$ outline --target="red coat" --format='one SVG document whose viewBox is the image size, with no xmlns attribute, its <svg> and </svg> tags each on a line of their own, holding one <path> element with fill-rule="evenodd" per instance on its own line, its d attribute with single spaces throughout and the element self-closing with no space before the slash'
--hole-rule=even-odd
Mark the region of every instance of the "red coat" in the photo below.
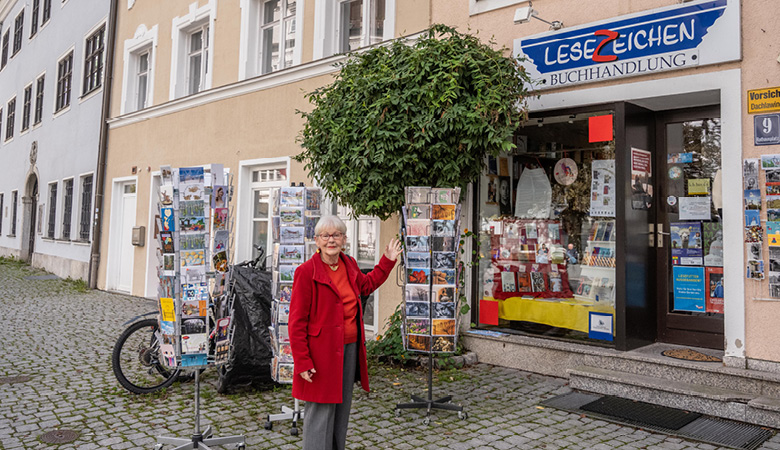
<svg viewBox="0 0 780 450">
<path fill-rule="evenodd" d="M 305 401 L 321 403 L 342 403 L 342 394 L 344 333 L 344 315 L 342 299 L 326 270 L 330 270 L 317 252 L 313 257 L 295 270 L 288 329 L 294 362 L 293 397 Z M 363 275 L 354 259 L 341 253 L 339 262 L 345 265 L 350 283 L 358 298 L 358 361 L 359 379 L 364 390 L 369 391 L 362 306 L 358 297 L 374 292 L 387 278 L 396 263 L 383 256 L 372 272 Z M 313 368 L 317 370 L 310 383 L 301 378 L 299 374 Z"/>
</svg>

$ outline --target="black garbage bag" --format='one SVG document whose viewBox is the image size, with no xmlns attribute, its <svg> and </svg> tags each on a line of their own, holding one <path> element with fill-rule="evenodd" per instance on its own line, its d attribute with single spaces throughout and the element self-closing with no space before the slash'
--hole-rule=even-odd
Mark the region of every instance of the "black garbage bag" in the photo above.
<svg viewBox="0 0 780 450">
<path fill-rule="evenodd" d="M 249 386 L 259 389 L 271 389 L 275 384 L 271 377 L 270 365 L 273 356 L 268 328 L 271 324 L 272 284 L 272 272 L 247 266 L 234 266 L 230 282 L 234 284 L 232 293 L 233 297 L 233 332 L 232 347 L 228 362 L 219 368 L 219 379 L 216 390 L 220 393 L 226 393 L 230 388 Z"/>
</svg>

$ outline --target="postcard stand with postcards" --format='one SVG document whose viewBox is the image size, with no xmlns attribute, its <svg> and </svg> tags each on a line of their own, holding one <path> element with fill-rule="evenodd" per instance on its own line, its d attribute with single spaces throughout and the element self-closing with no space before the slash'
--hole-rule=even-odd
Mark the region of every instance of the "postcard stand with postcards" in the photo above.
<svg viewBox="0 0 780 450">
<path fill-rule="evenodd" d="M 428 409 L 423 424 L 429 424 L 431 409 L 457 411 L 461 420 L 468 417 L 461 406 L 452 404 L 450 395 L 437 399 L 433 399 L 433 353 L 454 353 L 457 344 L 458 316 L 457 308 L 459 272 L 458 259 L 460 236 L 459 220 L 460 214 L 460 188 L 407 187 L 405 191 L 406 204 L 403 208 L 403 226 L 401 234 L 404 239 L 404 310 L 403 333 L 405 350 L 428 354 L 428 383 L 427 398 L 411 395 L 412 403 L 397 404 L 395 408 L 396 415 L 400 415 L 401 409 Z"/>
<path fill-rule="evenodd" d="M 161 185 L 159 189 L 159 216 L 157 223 L 159 242 L 159 296 L 160 318 L 159 327 L 162 337 L 160 352 L 162 362 L 166 367 L 195 369 L 195 423 L 193 436 L 186 438 L 159 436 L 154 450 L 161 450 L 165 444 L 177 446 L 173 450 L 204 448 L 233 444 L 238 448 L 245 448 L 245 436 L 214 437 L 210 426 L 200 431 L 200 369 L 222 365 L 228 360 L 232 338 L 231 320 L 233 311 L 225 291 L 228 280 L 230 237 L 230 217 L 231 177 L 221 164 L 213 164 L 208 167 L 185 167 L 173 169 L 169 166 L 161 166 Z"/>
<path fill-rule="evenodd" d="M 274 241 L 272 262 L 273 280 L 272 290 L 274 298 L 271 311 L 271 325 L 269 332 L 273 354 L 271 373 L 273 380 L 281 384 L 291 384 L 294 375 L 292 353 L 289 340 L 288 325 L 293 282 L 296 268 L 313 255 L 317 248 L 314 242 L 314 229 L 321 215 L 322 193 L 319 188 L 306 188 L 302 182 L 299 186 L 283 187 L 272 191 L 272 236 Z M 298 400 L 294 399 L 294 408 L 283 406 L 281 414 L 268 414 L 265 429 L 271 430 L 275 421 L 292 420 L 291 435 L 298 435 L 298 422 L 304 418 L 304 412 Z"/>
</svg>

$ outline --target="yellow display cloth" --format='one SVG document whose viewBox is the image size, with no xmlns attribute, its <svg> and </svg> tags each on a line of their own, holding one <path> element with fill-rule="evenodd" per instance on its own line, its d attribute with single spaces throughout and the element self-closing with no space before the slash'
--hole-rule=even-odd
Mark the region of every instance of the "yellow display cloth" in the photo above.
<svg viewBox="0 0 780 450">
<path fill-rule="evenodd" d="M 589 312 L 593 311 L 614 314 L 614 308 L 610 305 L 585 302 L 574 299 L 553 299 L 541 300 L 518 297 L 512 297 L 505 300 L 496 300 L 499 304 L 499 318 L 514 321 L 524 321 L 543 324 L 551 326 L 569 329 L 589 333 Z M 486 300 L 494 300 L 487 297 Z"/>
</svg>

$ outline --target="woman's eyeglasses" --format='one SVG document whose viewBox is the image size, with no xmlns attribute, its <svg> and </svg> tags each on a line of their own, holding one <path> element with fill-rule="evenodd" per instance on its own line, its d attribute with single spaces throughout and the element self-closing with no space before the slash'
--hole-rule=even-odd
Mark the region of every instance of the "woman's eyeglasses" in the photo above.
<svg viewBox="0 0 780 450">
<path fill-rule="evenodd" d="M 328 240 L 332 237 L 337 240 L 343 238 L 344 234 L 340 232 L 330 234 L 326 233 L 322 233 L 318 235 L 322 240 Z"/>
</svg>

